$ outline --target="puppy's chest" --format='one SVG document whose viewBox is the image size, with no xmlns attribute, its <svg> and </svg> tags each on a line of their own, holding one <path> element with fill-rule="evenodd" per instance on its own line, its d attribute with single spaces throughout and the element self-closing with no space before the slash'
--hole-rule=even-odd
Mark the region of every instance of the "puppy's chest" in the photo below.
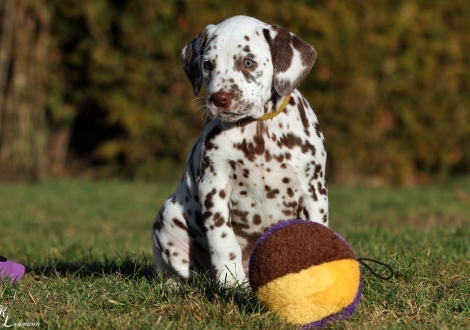
<svg viewBox="0 0 470 330">
<path fill-rule="evenodd" d="M 272 149 L 262 155 L 255 157 L 251 161 L 245 158 L 240 158 L 236 160 L 230 160 L 229 181 L 228 186 L 233 204 L 243 203 L 247 197 L 251 201 L 263 202 L 271 200 L 285 199 L 286 196 L 293 197 L 299 186 L 297 177 L 301 166 L 291 163 L 292 155 L 288 161 L 284 153 L 276 159 L 271 155 Z"/>
<path fill-rule="evenodd" d="M 213 145 L 217 145 L 217 148 L 212 148 L 208 156 L 215 165 L 215 173 L 208 172 L 217 181 L 222 174 L 226 181 L 226 192 L 229 197 L 232 221 L 236 223 L 258 226 L 262 226 L 277 222 L 288 216 L 295 217 L 302 203 L 302 199 L 305 193 L 302 189 L 299 178 L 303 176 L 305 168 L 315 159 L 315 151 L 304 147 L 308 141 L 298 142 L 299 146 L 284 142 L 287 138 L 292 140 L 292 133 L 275 131 L 271 132 L 259 124 L 256 128 L 244 129 L 238 128 L 229 132 L 225 132 L 213 140 Z M 301 137 L 294 137 L 294 141 L 302 141 Z"/>
<path fill-rule="evenodd" d="M 231 216 L 232 222 L 246 224 L 252 226 L 273 224 L 285 218 L 285 216 L 291 216 L 295 217 L 304 194 L 300 185 L 296 168 L 288 162 L 267 162 L 259 158 L 248 166 L 238 163 L 229 176 L 229 182 L 228 186 L 230 199 Z"/>
</svg>

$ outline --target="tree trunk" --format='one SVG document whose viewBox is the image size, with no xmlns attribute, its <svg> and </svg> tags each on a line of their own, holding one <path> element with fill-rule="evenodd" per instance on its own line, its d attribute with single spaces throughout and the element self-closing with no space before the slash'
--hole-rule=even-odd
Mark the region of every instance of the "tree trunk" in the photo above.
<svg viewBox="0 0 470 330">
<path fill-rule="evenodd" d="M 47 62 L 49 43 L 49 30 L 50 22 L 48 12 L 42 0 L 0 0 L 0 177 L 18 180 L 39 180 L 44 176 L 46 163 L 47 126 L 45 112 L 47 86 Z"/>
</svg>

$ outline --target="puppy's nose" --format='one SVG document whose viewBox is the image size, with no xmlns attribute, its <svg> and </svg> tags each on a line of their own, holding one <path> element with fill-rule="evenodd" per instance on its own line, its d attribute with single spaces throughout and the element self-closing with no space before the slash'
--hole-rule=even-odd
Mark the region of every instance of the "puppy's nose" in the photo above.
<svg viewBox="0 0 470 330">
<path fill-rule="evenodd" d="M 229 93 L 221 91 L 222 92 L 217 92 L 211 95 L 210 97 L 210 101 L 215 105 L 218 107 L 220 107 L 224 108 L 229 105 L 230 105 L 231 100 L 230 95 Z"/>
</svg>

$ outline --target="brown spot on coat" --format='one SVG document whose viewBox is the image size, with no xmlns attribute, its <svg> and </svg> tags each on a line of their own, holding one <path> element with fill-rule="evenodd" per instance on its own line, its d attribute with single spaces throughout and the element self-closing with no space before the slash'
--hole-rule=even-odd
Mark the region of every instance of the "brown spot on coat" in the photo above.
<svg viewBox="0 0 470 330">
<path fill-rule="evenodd" d="M 266 162 L 269 162 L 272 158 L 271 154 L 268 149 L 267 151 L 266 149 L 265 154 L 265 158 Z"/>
<path fill-rule="evenodd" d="M 309 141 L 305 141 L 305 142 L 298 136 L 297 136 L 292 133 L 288 133 L 284 135 L 279 139 L 278 143 L 278 147 L 285 146 L 289 149 L 293 149 L 295 147 L 300 147 L 302 152 L 307 154 L 310 150 L 311 155 L 315 155 L 316 151 L 316 149 Z"/>
<path fill-rule="evenodd" d="M 307 209 L 306 209 L 304 206 L 302 210 L 304 214 L 306 219 L 310 219 L 309 213 Z"/>
<path fill-rule="evenodd" d="M 293 197 L 294 195 L 294 193 L 292 189 L 290 188 L 287 189 L 287 195 L 288 193 L 289 197 Z"/>
<path fill-rule="evenodd" d="M 207 194 L 204 203 L 204 205 L 207 210 L 211 209 L 214 205 L 213 200 L 213 198 L 216 193 L 216 189 L 214 187 L 211 192 Z"/>
<path fill-rule="evenodd" d="M 183 223 L 183 222 L 176 218 L 172 218 L 174 219 L 172 220 L 175 225 L 181 229 L 182 229 L 186 231 L 188 230 L 188 229 L 187 225 Z"/>
<path fill-rule="evenodd" d="M 260 155 L 264 154 L 265 150 L 265 142 L 263 137 L 261 133 L 257 131 L 257 132 L 253 137 L 253 141 L 249 143 L 245 137 L 242 142 L 234 145 L 237 149 L 242 151 L 246 159 L 247 159 L 252 162 L 256 159 L 256 155 Z"/>
<path fill-rule="evenodd" d="M 255 214 L 253 217 L 253 224 L 256 225 L 260 225 L 262 223 L 262 219 L 260 215 L 259 214 Z"/>
<path fill-rule="evenodd" d="M 303 218 L 301 216 L 301 213 L 303 209 L 303 199 L 302 195 L 299 199 L 297 209 L 297 218 L 299 219 Z M 308 219 L 308 217 L 304 218 L 307 219 Z"/>
<path fill-rule="evenodd" d="M 306 110 L 302 102 L 298 104 L 298 109 L 302 124 L 304 128 L 304 132 L 308 137 L 310 136 L 309 127 L 310 126 L 309 123 L 308 119 L 306 115 Z"/>
<path fill-rule="evenodd" d="M 280 193 L 279 189 L 270 189 L 272 188 L 266 185 L 265 188 L 266 191 L 268 192 L 266 196 L 268 199 L 272 199 L 276 198 L 276 196 Z"/>
<path fill-rule="evenodd" d="M 308 192 L 312 193 L 311 194 L 311 196 L 314 201 L 318 201 L 318 197 L 316 193 L 315 187 L 311 184 L 309 186 Z"/>
<path fill-rule="evenodd" d="M 154 222 L 153 227 L 153 231 L 159 231 L 164 227 L 164 223 L 161 215 L 162 213 L 162 211 L 160 211 L 160 213 Z"/>
<path fill-rule="evenodd" d="M 214 225 L 217 227 L 221 227 L 225 222 L 225 218 L 221 216 L 220 212 L 216 212 L 218 213 L 214 214 Z"/>
<path fill-rule="evenodd" d="M 321 138 L 321 133 L 320 126 L 318 122 L 317 121 L 314 125 L 315 130 L 318 137 Z"/>
<path fill-rule="evenodd" d="M 293 210 L 282 210 L 282 213 L 287 217 L 293 216 L 294 217 L 296 216 L 296 212 Z"/>
<path fill-rule="evenodd" d="M 276 161 L 280 163 L 284 160 L 285 156 L 282 154 L 278 155 L 276 155 L 272 156 L 276 159 Z"/>
<path fill-rule="evenodd" d="M 326 185 L 325 183 L 325 188 L 320 181 L 317 185 L 319 193 L 322 195 L 327 195 L 327 190 Z"/>
<path fill-rule="evenodd" d="M 229 163 L 231 167 L 231 168 L 235 170 L 236 168 L 236 162 L 232 160 L 230 160 Z"/>
<path fill-rule="evenodd" d="M 243 211 L 236 209 L 232 209 L 231 212 L 232 216 L 231 218 L 233 219 L 235 217 L 242 221 L 242 222 L 247 223 L 248 223 L 248 219 L 247 217 L 249 213 L 248 211 Z"/>
<path fill-rule="evenodd" d="M 217 125 L 208 133 L 204 142 L 204 153 L 202 159 L 201 168 L 203 173 L 209 168 L 210 172 L 216 175 L 215 168 L 214 170 L 213 164 L 210 158 L 207 154 L 210 150 L 215 149 L 217 150 L 219 148 L 213 143 L 213 139 L 222 131 L 221 127 Z"/>
</svg>

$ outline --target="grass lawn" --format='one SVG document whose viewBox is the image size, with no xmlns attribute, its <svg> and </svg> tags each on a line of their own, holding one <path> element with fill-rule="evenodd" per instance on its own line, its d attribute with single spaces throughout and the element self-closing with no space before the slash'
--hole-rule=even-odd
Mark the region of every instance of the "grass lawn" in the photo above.
<svg viewBox="0 0 470 330">
<path fill-rule="evenodd" d="M 17 284 L 0 282 L 0 304 L 4 310 L 0 314 L 0 328 L 8 314 L 10 323 L 39 322 L 41 328 L 82 329 L 291 329 L 260 305 L 250 291 L 242 288 L 222 288 L 201 277 L 193 286 L 171 287 L 151 273 L 151 247 L 150 228 L 162 201 L 173 191 L 175 184 L 151 184 L 122 182 L 52 181 L 34 185 L 19 185 L 0 182 L 0 254 L 27 265 L 27 275 Z M 380 280 L 364 270 L 363 290 L 360 304 L 352 318 L 331 328 L 338 329 L 470 329 L 470 177 L 461 177 L 445 183 L 415 188 L 330 187 L 330 226 L 350 243 L 359 257 L 369 257 L 390 264 L 397 272 L 391 281 Z"/>
</svg>

